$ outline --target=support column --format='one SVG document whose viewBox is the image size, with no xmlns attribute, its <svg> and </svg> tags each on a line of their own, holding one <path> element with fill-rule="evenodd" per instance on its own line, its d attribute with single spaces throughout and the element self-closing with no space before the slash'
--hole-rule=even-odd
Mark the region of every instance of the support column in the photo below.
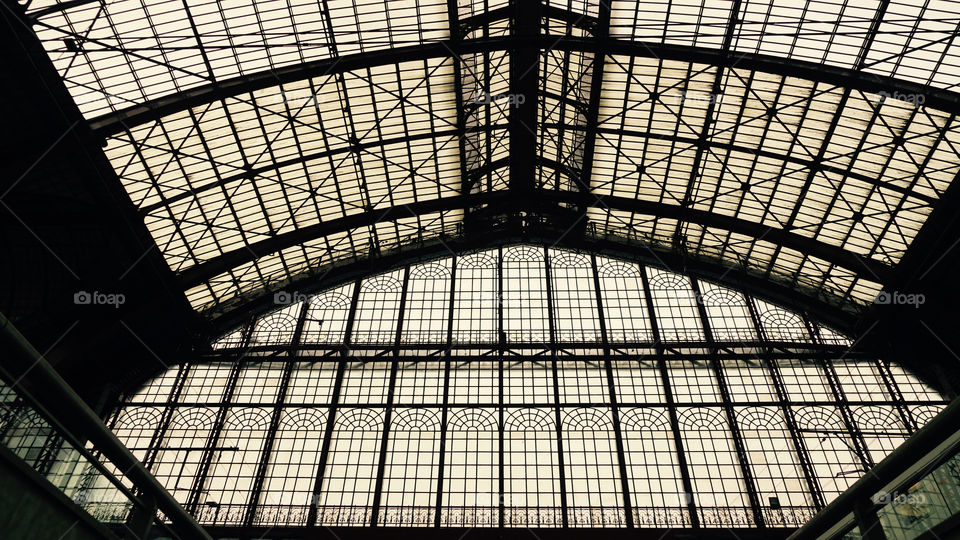
<svg viewBox="0 0 960 540">
<path fill-rule="evenodd" d="M 631 499 L 623 438 L 619 412 L 618 399 L 612 365 L 610 348 L 607 336 L 602 296 L 596 261 L 596 256 L 591 254 L 590 258 L 595 294 L 604 360 L 615 438 L 617 453 L 625 523 L 627 528 L 635 528 Z"/>
<path fill-rule="evenodd" d="M 352 355 L 350 347 L 362 281 L 358 279 L 354 284 L 348 316 L 345 327 L 344 343 L 340 351 L 340 358 L 330 403 L 317 471 L 307 519 L 307 524 L 312 526 L 319 525 L 319 501 L 330 450 L 339 404 L 343 381 L 349 360 Z"/>
<path fill-rule="evenodd" d="M 675 445 L 684 493 L 685 502 L 690 518 L 692 528 L 700 528 L 700 521 L 696 505 L 693 485 L 685 452 L 683 439 L 678 419 L 677 407 L 673 396 L 671 383 L 666 365 L 666 357 L 665 348 L 660 334 L 658 321 L 645 268 L 639 267 L 649 318 L 654 339 L 657 362 L 664 391 L 664 396 Z"/>
<path fill-rule="evenodd" d="M 723 406 L 726 412 L 731 433 L 737 453 L 739 466 L 744 482 L 756 526 L 763 529 L 765 525 L 758 489 L 752 473 L 744 442 L 736 417 L 735 411 L 718 354 L 718 350 L 714 339 L 706 310 L 702 300 L 702 295 L 696 280 L 690 277 L 691 285 L 697 299 L 697 308 L 699 316 L 710 351 L 711 363 L 721 394 Z"/>
<path fill-rule="evenodd" d="M 404 269 L 401 298 L 395 337 L 395 342 L 391 367 L 383 429 L 381 440 L 377 474 L 373 496 L 371 523 L 371 527 L 377 527 L 380 521 L 379 514 L 381 503 L 387 457 L 389 453 L 388 446 L 395 399 L 396 380 L 398 371 L 400 344 L 403 328 L 410 270 L 408 265 Z"/>
<path fill-rule="evenodd" d="M 498 424 L 499 428 L 498 459 L 499 492 L 498 497 L 498 519 L 499 527 L 502 528 L 506 526 L 505 520 L 506 516 L 505 502 L 507 498 L 505 476 L 505 452 L 504 448 L 505 440 L 504 381 L 504 353 L 505 337 L 503 311 L 503 257 L 502 248 L 498 248 L 497 267 L 497 278 L 498 282 L 497 289 L 497 315 L 498 319 L 497 332 L 499 345 L 497 351 L 498 387 Z"/>
<path fill-rule="evenodd" d="M 448 430 L 447 426 L 448 420 L 450 386 L 452 343 L 456 280 L 457 259 L 455 255 L 451 260 L 451 267 L 450 290 L 448 309 L 446 348 L 444 352 L 444 362 L 443 399 L 441 415 L 441 425 L 437 483 L 434 522 L 434 527 L 441 527 L 443 522 L 442 517 L 445 471 L 446 443 Z"/>
</svg>

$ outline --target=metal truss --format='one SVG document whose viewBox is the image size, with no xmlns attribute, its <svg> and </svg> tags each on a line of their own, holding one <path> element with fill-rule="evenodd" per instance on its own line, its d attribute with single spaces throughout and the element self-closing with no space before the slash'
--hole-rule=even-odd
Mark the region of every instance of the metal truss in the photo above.
<svg viewBox="0 0 960 540">
<path fill-rule="evenodd" d="M 633 42 L 615 39 L 603 40 L 562 36 L 541 35 L 494 37 L 442 42 L 339 57 L 283 68 L 270 72 L 258 73 L 193 89 L 161 98 L 93 119 L 90 123 L 93 130 L 104 136 L 122 131 L 126 127 L 157 120 L 171 113 L 227 97 L 313 77 L 322 74 L 331 74 L 410 61 L 515 49 L 519 47 L 546 48 L 611 55 L 620 55 L 698 63 L 725 68 L 736 66 L 743 69 L 793 77 L 866 92 L 924 96 L 927 106 L 953 113 L 960 113 L 960 97 L 957 93 L 890 77 L 864 73 L 859 71 L 795 60 L 789 60 L 758 54 L 738 53 L 733 57 L 715 49 L 646 42 Z"/>
<path fill-rule="evenodd" d="M 259 307 L 270 293 L 291 286 L 310 288 L 309 281 L 328 271 L 360 272 L 389 261 L 402 264 L 452 246 L 479 247 L 532 238 L 580 248 L 630 252 L 733 280 L 850 326 L 850 314 L 867 309 L 874 292 L 901 282 L 897 264 L 928 231 L 926 216 L 936 222 L 957 203 L 950 164 L 936 148 L 955 148 L 953 123 L 960 108 L 960 96 L 930 75 L 924 84 L 878 73 L 873 43 L 889 33 L 884 18 L 899 7 L 883 2 L 864 22 L 860 49 L 841 62 L 808 62 L 796 42 L 780 57 L 747 50 L 741 41 L 755 38 L 738 1 L 719 20 L 695 24 L 717 41 L 640 38 L 624 20 L 626 8 L 599 3 L 563 9 L 537 1 L 519 0 L 493 10 L 446 0 L 435 18 L 418 5 L 421 40 L 392 40 L 386 49 L 335 33 L 339 7 L 318 3 L 329 59 L 316 54 L 319 43 L 297 43 L 300 59 L 253 73 L 220 71 L 190 8 L 186 7 L 189 37 L 201 45 L 194 81 L 169 93 L 90 117 L 90 127 L 110 145 L 123 139 L 132 145 L 131 161 L 149 162 L 165 151 L 170 163 L 148 170 L 131 196 L 151 231 L 176 229 L 159 247 L 196 308 L 221 322 L 238 320 Z M 175 61 L 72 26 L 55 29 L 50 23 L 58 12 L 70 19 L 87 3 L 79 0 L 51 8 L 21 8 L 47 46 L 54 30 L 70 37 L 48 48 L 52 55 L 71 53 L 78 64 L 100 53 L 120 53 L 159 66 L 182 72 Z M 293 137 L 292 152 L 277 148 L 268 124 L 278 118 L 298 129 L 311 124 L 282 92 L 304 83 L 312 95 L 335 93 L 343 110 L 343 136 L 325 134 L 322 143 Z M 824 122 L 826 139 L 843 131 L 848 107 L 861 112 L 864 133 L 850 136 L 838 156 L 825 144 L 807 155 L 777 146 L 776 131 L 789 126 L 776 118 L 786 111 L 804 121 L 818 114 L 818 99 L 838 95 Z M 236 109 L 251 110 L 267 144 L 255 151 L 240 150 L 241 164 L 223 162 L 218 141 L 202 132 L 188 151 L 163 120 L 172 116 L 199 129 L 204 122 L 224 124 L 239 146 L 247 145 Z M 667 132 L 613 120 L 603 95 L 605 82 L 622 80 L 622 114 L 646 107 L 675 115 Z M 749 214 L 754 190 L 795 188 L 802 194 L 822 192 L 811 204 L 791 206 L 784 215 Z M 441 72 L 454 90 L 423 92 L 428 105 L 413 104 L 403 64 L 414 64 L 426 80 Z M 420 159 L 439 161 L 447 144 L 456 145 L 459 177 L 438 168 L 435 178 L 420 171 Z M 499 91 L 527 96 L 526 102 L 499 112 L 476 105 L 477 96 Z M 430 118 L 387 134 L 380 121 L 398 106 Z M 689 170 L 678 168 L 677 187 L 650 178 L 648 161 L 670 164 L 691 158 Z M 701 110 L 685 103 L 663 103 L 664 91 L 682 96 L 700 81 L 710 102 Z M 362 118 L 363 98 L 352 96 L 350 81 L 390 99 L 369 105 L 378 121 L 369 127 Z M 734 127 L 722 127 L 720 94 L 743 92 Z M 356 162 L 356 201 L 345 195 L 340 164 Z M 258 92 L 278 88 L 285 101 L 279 108 L 257 100 Z M 923 99 L 912 110 L 892 115 L 905 95 Z M 641 143 L 662 145 L 656 153 L 645 147 L 630 157 L 619 148 Z M 759 135 L 756 146 L 739 138 L 741 125 Z M 106 80 L 79 82 L 62 73 L 68 84 L 108 87 Z M 419 183 L 410 197 L 392 198 L 410 183 Z M 93 21 L 114 26 L 101 5 Z M 193 159 L 210 163 L 210 171 L 192 172 Z M 253 212 L 265 216 L 263 226 L 244 221 Z M 183 186 L 163 175 L 181 168 Z M 806 211 L 817 204 L 832 209 L 817 217 Z M 405 149 L 406 158 L 385 155 L 387 147 Z M 371 162 L 388 178 L 377 187 Z M 299 185 L 279 172 L 302 171 Z M 394 31 L 399 23 L 383 13 L 385 28 Z M 790 174 L 802 180 L 797 188 L 782 179 Z M 309 164 L 323 161 L 331 170 L 319 172 Z M 224 198 L 212 211 L 201 201 Z M 532 213 L 533 227 L 514 218 Z M 950 65 L 946 49 L 935 65 Z M 336 190 L 320 193 L 332 177 Z M 252 185 L 245 201 L 235 193 Z M 644 191 L 663 189 L 659 200 Z M 771 161 L 781 168 L 757 171 Z M 333 200 L 337 211 L 320 211 Z M 304 192 L 316 199 L 301 205 Z M 506 79 L 497 91 L 494 76 Z M 690 124 L 702 111 L 704 122 Z"/>
<path fill-rule="evenodd" d="M 591 205 L 649 216 L 655 224 L 668 220 L 675 225 L 674 238 L 684 238 L 679 227 L 692 224 L 761 240 L 775 247 L 770 259 L 777 259 L 782 247 L 843 269 L 850 275 L 883 285 L 888 282 L 892 266 L 879 261 L 885 254 L 866 257 L 816 239 L 822 231 L 796 233 L 792 218 L 785 227 L 771 227 L 691 207 L 690 181 L 682 203 L 675 205 L 607 196 L 568 201 L 571 193 L 532 192 L 536 168 L 550 166 L 550 158 L 535 152 L 534 130 L 556 130 L 582 137 L 582 143 L 573 147 L 569 163 L 554 165 L 555 174 L 566 175 L 581 193 L 590 193 L 598 137 L 653 137 L 650 133 L 598 125 L 599 100 L 605 65 L 616 55 L 626 54 L 636 58 L 680 59 L 715 66 L 714 93 L 728 69 L 751 70 L 805 76 L 816 83 L 835 84 L 843 89 L 892 93 L 923 92 L 929 105 L 955 110 L 955 94 L 871 75 L 865 78 L 856 70 L 840 70 L 793 61 L 738 54 L 735 64 L 724 51 L 631 42 L 608 37 L 609 11 L 603 7 L 598 18 L 585 22 L 593 37 L 549 36 L 550 49 L 566 55 L 592 55 L 584 125 L 544 123 L 536 119 L 540 99 L 553 99 L 545 88 L 538 89 L 534 70 L 517 68 L 539 61 L 533 57 L 515 57 L 510 62 L 516 78 L 509 91 L 531 97 L 510 111 L 507 129 L 511 143 L 510 157 L 498 164 L 509 169 L 511 183 L 512 198 L 476 189 L 499 169 L 492 163 L 484 163 L 482 153 L 490 151 L 489 140 L 498 126 L 485 123 L 467 103 L 476 97 L 466 91 L 486 76 L 464 86 L 465 77 L 474 79 L 476 69 L 486 69 L 486 59 L 478 67 L 471 58 L 487 58 L 494 51 L 526 51 L 528 56 L 546 46 L 533 15 L 507 37 L 463 38 L 474 26 L 458 23 L 450 4 L 451 41 L 350 56 L 275 70 L 268 78 L 252 75 L 194 89 L 95 120 L 92 126 L 105 135 L 159 118 L 190 105 L 195 105 L 321 74 L 342 78 L 343 73 L 417 59 L 453 57 L 457 115 L 455 129 L 386 139 L 355 141 L 347 146 L 272 161 L 203 184 L 140 208 L 143 216 L 154 216 L 168 205 L 182 204 L 201 193 L 218 191 L 239 180 L 272 174 L 272 170 L 326 158 L 340 161 L 355 151 L 372 155 L 388 145 L 436 141 L 439 136 L 458 138 L 462 197 L 475 197 L 479 200 L 450 198 L 419 202 L 307 226 L 240 247 L 180 271 L 182 282 L 191 287 L 247 262 L 306 241 L 322 239 L 327 231 L 348 232 L 352 225 L 365 226 L 432 211 L 466 211 L 495 201 L 506 212 L 536 209 L 541 200 L 550 199 L 550 204 L 574 204 L 583 216 Z M 905 208 L 907 196 L 917 204 L 939 207 L 937 199 L 896 183 L 882 183 L 849 167 L 840 168 L 819 158 L 807 161 L 792 155 L 703 139 L 710 123 L 704 124 L 699 138 L 656 134 L 655 139 L 693 147 L 697 156 L 739 152 L 782 161 L 810 171 L 809 179 L 825 174 L 835 174 L 905 196 L 894 211 Z M 831 273 L 825 270 L 822 281 L 793 286 L 810 291 L 822 290 Z M 768 277 L 775 267 L 769 264 L 764 271 Z M 853 294 L 837 290 L 838 297 Z M 891 231 L 889 223 L 879 234 Z M 696 158 L 690 172 L 698 170 Z"/>
</svg>

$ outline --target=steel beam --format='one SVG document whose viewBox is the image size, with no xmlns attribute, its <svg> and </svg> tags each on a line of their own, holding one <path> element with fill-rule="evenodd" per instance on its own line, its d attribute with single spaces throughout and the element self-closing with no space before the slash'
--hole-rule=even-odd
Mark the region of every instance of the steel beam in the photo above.
<svg viewBox="0 0 960 540">
<path fill-rule="evenodd" d="M 726 376 L 721 363 L 706 309 L 702 300 L 703 296 L 696 279 L 690 279 L 691 285 L 697 300 L 697 310 L 710 351 L 710 363 L 720 391 L 723 407 L 726 413 L 729 429 L 737 454 L 739 466 L 753 514 L 755 525 L 760 528 L 766 527 L 759 495 L 759 490 L 753 474 L 740 428 L 736 417 L 736 413 L 726 380 Z"/>
<path fill-rule="evenodd" d="M 892 274 L 892 268 L 876 260 L 863 258 L 849 251 L 792 232 L 707 211 L 622 197 L 550 190 L 538 190 L 527 195 L 541 201 L 580 206 L 583 212 L 588 207 L 605 207 L 610 209 L 677 220 L 741 234 L 812 255 L 847 269 L 865 279 L 886 281 Z M 483 205 L 503 205 L 516 198 L 515 194 L 508 191 L 453 196 L 374 210 L 289 231 L 222 254 L 214 258 L 184 270 L 179 275 L 180 284 L 187 290 L 231 269 L 259 258 L 308 241 L 378 223 L 416 216 Z"/>
<path fill-rule="evenodd" d="M 890 77 L 829 65 L 738 51 L 735 55 L 729 55 L 718 49 L 619 39 L 602 42 L 596 39 L 541 34 L 533 36 L 511 36 L 464 40 L 459 43 L 444 41 L 324 59 L 247 75 L 201 86 L 152 100 L 91 120 L 90 124 L 94 131 L 104 137 L 211 101 L 313 77 L 411 61 L 491 51 L 525 48 L 596 52 L 607 55 L 619 55 L 687 62 L 744 70 L 752 70 L 790 77 L 794 77 L 844 88 L 874 93 L 884 92 L 924 96 L 924 106 L 954 113 L 960 112 L 960 94 Z"/>
<path fill-rule="evenodd" d="M 604 70 L 606 61 L 606 56 L 603 51 L 593 52 L 592 70 L 590 84 L 589 100 L 586 113 L 586 132 L 580 168 L 575 178 L 576 184 L 580 191 L 587 193 L 591 191 L 591 183 L 599 120 L 599 111 L 603 85 Z M 598 16 L 594 36 L 599 43 L 606 43 L 609 39 L 611 11 L 609 2 L 601 1 L 598 6 Z"/>
<path fill-rule="evenodd" d="M 592 283 L 595 295 L 603 354 L 605 358 L 603 362 L 605 371 L 617 451 L 618 469 L 620 477 L 620 487 L 622 495 L 625 524 L 627 528 L 635 528 L 633 509 L 626 459 L 626 452 L 624 443 L 620 418 L 619 399 L 617 394 L 612 364 L 610 357 L 611 353 L 606 326 L 601 288 L 595 254 L 590 255 L 590 270 L 593 278 Z"/>
<path fill-rule="evenodd" d="M 695 188 L 698 184 L 698 179 L 705 150 L 711 134 L 716 109 L 717 99 L 710 99 L 704 114 L 704 120 L 697 141 L 694 157 L 684 195 L 680 205 L 685 208 L 692 203 L 691 198 Z M 729 57 L 732 40 L 738 26 L 742 0 L 734 0 L 730 8 L 726 29 L 720 51 L 725 57 Z M 713 98 L 721 95 L 723 89 L 722 84 L 726 67 L 718 66 L 716 70 L 710 96 Z M 674 237 L 680 237 L 684 223 L 678 221 L 675 228 Z"/>
<path fill-rule="evenodd" d="M 519 98 L 511 105 L 508 117 L 508 126 L 510 150 L 510 169 L 509 186 L 515 196 L 526 197 L 534 189 L 536 169 L 534 155 L 530 150 L 537 147 L 537 127 L 539 111 L 539 81 L 540 49 L 523 46 L 521 41 L 510 48 L 510 92 Z M 524 39 L 536 39 L 541 30 L 541 0 L 511 0 L 512 36 Z M 531 203 L 528 199 L 523 203 Z"/>
</svg>

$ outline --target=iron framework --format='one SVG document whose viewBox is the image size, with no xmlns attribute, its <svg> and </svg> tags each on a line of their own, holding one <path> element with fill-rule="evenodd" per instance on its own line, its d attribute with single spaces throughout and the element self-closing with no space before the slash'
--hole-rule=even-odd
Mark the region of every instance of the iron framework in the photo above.
<svg viewBox="0 0 960 540">
<path fill-rule="evenodd" d="M 223 336 L 206 352 L 173 368 L 126 397 L 113 417 L 112 428 L 202 523 L 224 526 L 642 527 L 646 528 L 721 527 L 771 528 L 799 526 L 940 410 L 946 401 L 895 364 L 849 351 L 850 341 L 808 317 L 714 283 L 631 262 L 567 250 L 522 244 L 428 261 L 373 275 L 306 297 L 292 291 L 278 292 L 276 309 Z"/>
<path fill-rule="evenodd" d="M 949 212 L 947 192 L 959 171 L 957 18 L 934 4 L 915 9 L 906 1 L 883 1 L 867 7 L 831 0 L 813 0 L 794 10 L 758 0 L 727 3 L 569 2 L 527 0 L 462 2 L 431 0 L 389 10 L 385 1 L 260 3 L 245 7 L 201 1 L 192 4 L 121 6 L 81 1 L 56 4 L 27 0 L 20 6 L 95 132 L 104 137 L 105 151 L 156 243 L 196 309 L 215 315 L 342 260 L 377 259 L 379 253 L 449 236 L 482 237 L 492 218 L 534 215 L 578 238 L 591 228 L 701 261 L 716 261 L 777 282 L 827 306 L 858 314 L 883 287 L 897 283 L 895 270 L 933 212 Z"/>
</svg>

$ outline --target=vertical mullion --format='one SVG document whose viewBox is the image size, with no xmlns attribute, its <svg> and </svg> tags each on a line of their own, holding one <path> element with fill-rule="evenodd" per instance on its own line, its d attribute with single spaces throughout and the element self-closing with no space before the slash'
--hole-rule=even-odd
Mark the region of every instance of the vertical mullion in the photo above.
<svg viewBox="0 0 960 540">
<path fill-rule="evenodd" d="M 696 279 L 690 278 L 691 285 L 697 299 L 697 311 L 704 330 L 704 334 L 710 351 L 711 363 L 721 395 L 724 408 L 727 414 L 730 432 L 734 442 L 743 479 L 757 527 L 764 528 L 765 524 L 759 496 L 759 489 L 751 471 L 743 437 L 741 433 L 725 376 L 719 357 L 718 349 L 714 339 L 699 285 Z"/>
<path fill-rule="evenodd" d="M 331 445 L 333 432 L 335 426 L 343 380 L 351 352 L 349 348 L 352 340 L 352 335 L 361 288 L 362 280 L 359 279 L 355 281 L 351 297 L 351 302 L 345 326 L 343 345 L 340 352 L 342 356 L 339 360 L 324 433 L 314 486 L 307 519 L 307 525 L 314 526 L 318 524 L 318 506 Z"/>
<path fill-rule="evenodd" d="M 499 345 L 497 358 L 498 374 L 498 435 L 499 439 L 498 448 L 498 473 L 499 481 L 498 508 L 498 524 L 500 528 L 505 527 L 505 502 L 507 497 L 506 492 L 504 457 L 505 428 L 504 407 L 504 392 L 503 339 L 505 332 L 503 322 L 503 257 L 502 248 L 498 248 L 497 267 L 497 311 L 498 321 L 497 332 Z"/>
<path fill-rule="evenodd" d="M 504 287 L 503 254 L 502 248 L 498 248 L 497 277 L 497 315 L 498 325 L 497 329 L 498 355 L 502 361 L 506 342 L 506 333 L 504 323 L 504 311 L 503 307 Z"/>
<path fill-rule="evenodd" d="M 545 278 L 550 336 L 550 354 L 553 378 L 554 396 L 555 402 L 554 406 L 556 429 L 559 483 L 560 490 L 562 525 L 566 529 L 569 525 L 568 500 L 566 486 L 562 420 L 558 369 L 557 364 L 555 332 L 553 320 L 551 273 L 547 251 L 545 247 L 543 251 L 544 260 Z"/>
<path fill-rule="evenodd" d="M 379 523 L 379 513 L 380 509 L 388 449 L 389 437 L 391 427 L 392 415 L 394 404 L 396 379 L 397 375 L 398 360 L 394 359 L 391 363 L 391 367 L 387 398 L 386 409 L 380 445 L 377 473 L 373 497 L 371 521 L 370 526 L 377 527 Z"/>
<path fill-rule="evenodd" d="M 623 506 L 626 528 L 634 528 L 634 523 L 625 454 L 625 446 L 623 440 L 615 382 L 610 355 L 610 349 L 607 337 L 600 282 L 597 270 L 596 256 L 591 254 L 590 258 L 593 283 L 598 314 L 598 322 L 601 334 L 601 340 L 613 423 L 620 475 Z"/>
<path fill-rule="evenodd" d="M 756 334 L 761 344 L 762 362 L 769 372 L 774 383 L 782 413 L 784 417 L 802 469 L 813 504 L 818 511 L 825 507 L 825 500 L 821 491 L 814 468 L 804 441 L 799 432 L 795 417 L 777 361 L 771 355 L 772 351 L 768 343 L 752 298 L 744 295 L 751 321 L 755 328 Z"/>
<path fill-rule="evenodd" d="M 549 251 L 545 246 L 543 249 L 545 283 L 547 303 L 547 310 L 549 334 L 549 349 L 551 357 L 556 357 L 557 346 L 556 327 L 554 319 L 555 312 L 553 304 L 553 297 L 552 274 L 549 258 Z"/>
<path fill-rule="evenodd" d="M 568 505 L 565 476 L 565 466 L 562 431 L 561 405 L 558 375 L 557 360 L 555 356 L 551 358 L 555 404 L 554 405 L 557 443 L 560 499 L 561 505 L 562 527 L 565 528 L 569 527 Z"/>
<path fill-rule="evenodd" d="M 891 397 L 908 433 L 913 434 L 918 427 L 909 409 L 906 404 L 902 394 L 893 379 L 892 374 L 889 370 L 887 365 L 882 361 L 875 359 L 873 361 L 877 367 L 886 388 Z"/>
<path fill-rule="evenodd" d="M 850 437 L 854 447 L 851 448 L 860 460 L 866 474 L 875 464 L 869 453 L 866 443 L 849 407 L 849 403 L 839 382 L 839 378 L 833 366 L 832 360 L 821 350 L 818 355 L 822 363 L 821 368 L 826 376 L 846 430 Z M 804 314 L 803 319 L 811 336 L 822 343 L 819 332 L 814 324 Z"/>
<path fill-rule="evenodd" d="M 256 471 L 249 499 L 247 512 L 244 522 L 244 526 L 252 526 L 257 508 L 270 459 L 283 410 L 283 406 L 288 390 L 291 377 L 297 361 L 300 341 L 307 314 L 309 310 L 309 301 L 304 301 L 297 322 L 291 343 L 294 347 L 289 353 L 289 358 L 285 366 L 274 408 L 272 415 L 270 427 L 261 455 L 261 459 Z"/>
<path fill-rule="evenodd" d="M 667 408 L 677 454 L 682 483 L 685 491 L 684 496 L 691 523 L 692 528 L 700 528 L 700 521 L 694 497 L 694 491 L 688 463 L 686 457 L 684 443 L 679 424 L 677 406 L 674 400 L 668 371 L 666 366 L 665 351 L 659 329 L 659 325 L 645 268 L 641 267 L 640 272 L 650 322 L 654 340 L 658 366 L 664 391 L 664 396 Z"/>
<path fill-rule="evenodd" d="M 441 414 L 441 428 L 438 464 L 438 474 L 434 522 L 434 527 L 440 527 L 442 522 L 441 517 L 443 502 L 445 471 L 445 459 L 449 402 L 449 391 L 451 364 L 453 323 L 456 288 L 456 269 L 457 257 L 453 256 L 451 260 L 451 271 L 446 342 L 446 349 L 444 353 L 444 367 L 443 400 Z"/>
<path fill-rule="evenodd" d="M 449 358 L 444 359 L 443 400 L 441 415 L 441 427 L 438 466 L 437 493 L 435 506 L 434 527 L 441 527 L 441 514 L 443 506 L 443 497 L 444 491 L 443 486 L 445 477 L 444 473 L 445 461 L 444 456 L 446 449 L 447 428 L 449 401 L 449 389 L 451 365 L 451 360 Z"/>
<path fill-rule="evenodd" d="M 406 300 L 408 289 L 410 269 L 408 265 L 404 270 L 402 289 L 394 346 L 387 397 L 386 409 L 381 440 L 376 481 L 373 496 L 371 527 L 377 527 L 379 523 L 379 518 L 388 450 L 389 438 L 394 407 L 397 372 L 400 361 L 399 354 L 399 345 L 403 330 Z"/>
</svg>

